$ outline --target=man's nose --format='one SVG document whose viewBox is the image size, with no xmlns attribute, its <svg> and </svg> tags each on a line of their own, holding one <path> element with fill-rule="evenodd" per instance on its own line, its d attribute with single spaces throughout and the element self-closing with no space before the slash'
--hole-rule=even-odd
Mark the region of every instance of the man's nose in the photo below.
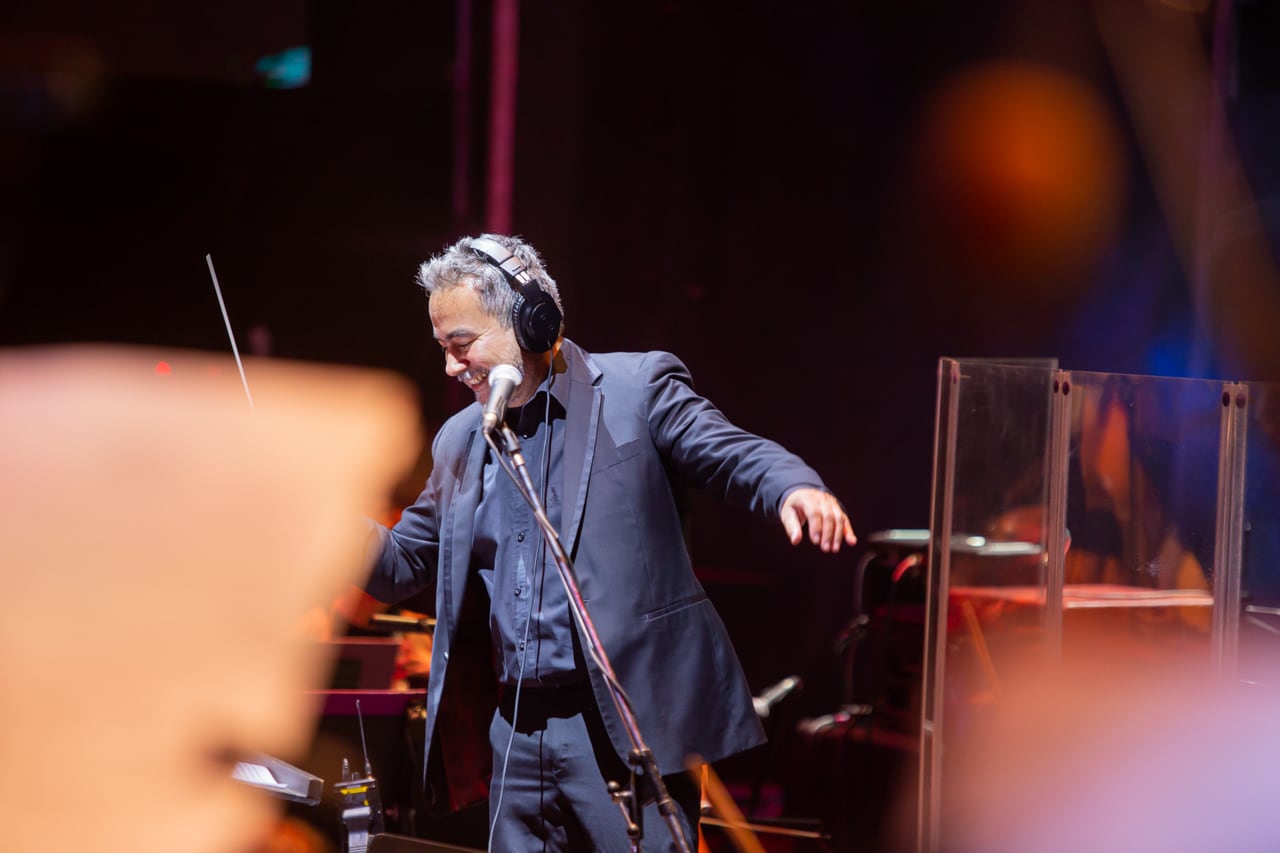
<svg viewBox="0 0 1280 853">
<path fill-rule="evenodd" d="M 445 370 L 448 377 L 455 378 L 464 371 L 466 366 L 460 361 L 451 354 L 453 353 L 445 352 Z"/>
</svg>

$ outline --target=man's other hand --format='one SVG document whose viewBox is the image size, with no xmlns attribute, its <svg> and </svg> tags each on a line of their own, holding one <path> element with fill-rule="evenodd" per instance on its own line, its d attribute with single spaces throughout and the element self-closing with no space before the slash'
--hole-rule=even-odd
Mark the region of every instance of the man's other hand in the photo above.
<svg viewBox="0 0 1280 853">
<path fill-rule="evenodd" d="M 845 511 L 838 500 L 831 494 L 816 488 L 802 487 L 791 492 L 783 502 L 780 514 L 784 529 L 792 545 L 800 544 L 806 524 L 810 541 L 827 553 L 837 553 L 843 544 L 854 545 L 857 540 Z"/>
</svg>

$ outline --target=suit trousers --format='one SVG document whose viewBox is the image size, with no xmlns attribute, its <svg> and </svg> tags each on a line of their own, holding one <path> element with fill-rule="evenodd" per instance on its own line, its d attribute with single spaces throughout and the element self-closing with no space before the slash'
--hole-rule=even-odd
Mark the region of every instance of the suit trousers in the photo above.
<svg viewBox="0 0 1280 853">
<path fill-rule="evenodd" d="M 589 682 L 563 687 L 506 687 L 488 732 L 493 753 L 493 774 L 490 792 L 490 850 L 506 853 L 556 851 L 627 851 L 631 849 L 621 808 L 611 797 L 607 786 L 610 781 L 629 787 L 630 770 L 618 757 L 606 733 Z M 697 830 L 701 801 L 701 788 L 683 773 L 663 778 L 677 807 L 676 816 L 692 850 L 697 850 Z M 652 799 L 652 785 L 643 785 L 642 849 L 646 851 L 675 851 L 679 849 Z"/>
</svg>

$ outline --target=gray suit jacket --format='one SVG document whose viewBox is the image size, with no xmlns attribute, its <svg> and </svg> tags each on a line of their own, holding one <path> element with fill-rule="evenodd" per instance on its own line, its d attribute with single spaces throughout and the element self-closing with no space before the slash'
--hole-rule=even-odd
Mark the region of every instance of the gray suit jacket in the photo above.
<svg viewBox="0 0 1280 853">
<path fill-rule="evenodd" d="M 563 468 L 561 541 L 571 557 L 587 606 L 608 657 L 632 701 L 639 727 L 664 774 L 680 771 L 689 752 L 713 761 L 762 743 L 763 735 L 746 681 L 721 620 L 694 574 L 683 533 L 690 488 L 706 488 L 726 501 L 775 521 L 785 492 L 800 485 L 823 486 L 817 474 L 782 446 L 734 427 L 709 401 L 695 394 L 687 368 L 671 354 L 657 352 L 590 355 L 566 339 L 558 366 L 569 383 Z M 434 584 L 437 623 L 427 698 L 427 744 L 433 806 L 455 809 L 484 798 L 491 764 L 486 732 L 497 698 L 488 625 L 488 598 L 470 563 L 474 516 L 478 504 L 486 444 L 479 431 L 481 408 L 475 403 L 445 422 L 433 442 L 434 468 L 420 497 L 390 531 L 379 527 L 380 547 L 367 590 L 382 601 L 397 601 Z M 624 762 L 631 746 L 597 666 L 587 661 L 593 689 L 613 745 Z"/>
</svg>

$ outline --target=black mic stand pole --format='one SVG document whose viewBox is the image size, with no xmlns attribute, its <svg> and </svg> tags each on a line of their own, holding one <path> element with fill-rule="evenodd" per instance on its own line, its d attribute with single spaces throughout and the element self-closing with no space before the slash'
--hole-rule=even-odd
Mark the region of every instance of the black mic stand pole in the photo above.
<svg viewBox="0 0 1280 853">
<path fill-rule="evenodd" d="M 683 853 L 693 853 L 676 814 L 678 807 L 666 788 L 653 753 L 644 742 L 630 701 L 617 678 L 589 615 L 571 562 L 546 514 L 543 506 L 528 474 L 518 440 L 509 426 L 503 422 L 501 429 L 504 447 L 499 447 L 491 431 L 484 431 L 485 439 L 501 460 L 505 451 L 509 457 L 511 467 L 503 466 L 531 508 L 555 559 L 568 599 L 570 608 L 584 638 L 587 653 L 601 669 L 606 679 L 612 699 L 632 746 L 629 758 L 632 774 L 632 788 L 629 793 L 617 791 L 611 784 L 610 794 L 623 810 L 628 822 L 628 835 L 633 851 L 640 851 L 642 806 L 635 778 L 638 771 L 647 773 L 654 787 L 657 806 L 678 848 Z M 629 804 L 622 803 L 629 796 Z"/>
</svg>

